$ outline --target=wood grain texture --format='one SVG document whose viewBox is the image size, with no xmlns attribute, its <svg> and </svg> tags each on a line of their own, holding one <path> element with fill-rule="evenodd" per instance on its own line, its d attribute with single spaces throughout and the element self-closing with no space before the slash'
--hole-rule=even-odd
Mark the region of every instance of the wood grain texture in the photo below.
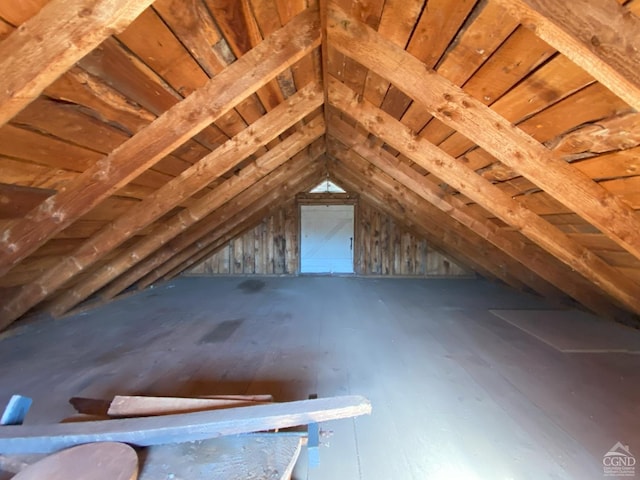
<svg viewBox="0 0 640 480">
<path fill-rule="evenodd" d="M 157 480 L 167 477 L 167 465 L 171 465 L 171 473 L 178 479 L 237 480 L 290 480 L 292 471 L 300 453 L 302 445 L 306 439 L 300 435 L 281 433 L 267 433 L 263 434 L 252 434 L 199 441 L 180 445 L 164 445 L 152 446 L 145 449 L 145 461 L 141 468 L 139 480 Z"/>
<path fill-rule="evenodd" d="M 268 217 L 262 220 L 259 225 L 248 231 L 239 239 L 233 239 L 223 248 L 205 259 L 189 270 L 186 274 L 193 275 L 228 275 L 237 269 L 239 274 L 278 275 L 297 274 L 298 257 L 297 253 L 298 237 L 298 212 L 295 203 L 291 202 Z M 282 247 L 278 249 L 272 248 L 278 242 Z M 270 250 L 274 251 L 274 255 L 267 255 Z"/>
<path fill-rule="evenodd" d="M 486 106 L 467 94 L 438 74 L 426 68 L 423 64 L 370 29 L 334 7 L 330 9 L 329 36 L 339 50 L 378 72 L 396 84 L 415 100 L 423 104 L 437 118 L 455 128 L 504 163 L 511 166 L 569 208 L 582 216 L 637 257 L 640 257 L 640 238 L 634 233 L 640 230 L 640 223 L 632 209 L 583 174 L 556 157 L 549 150 Z"/>
<path fill-rule="evenodd" d="M 176 442 L 185 442 L 236 434 L 291 427 L 314 422 L 321 422 L 363 415 L 371 413 L 371 403 L 362 396 L 352 395 L 236 408 L 156 417 L 87 422 L 72 424 L 56 424 L 44 426 L 7 426 L 0 429 L 0 451 L 7 453 L 25 453 L 40 452 L 45 453 L 80 444 L 105 440 L 128 443 L 139 446 L 145 446 Z"/>
<path fill-rule="evenodd" d="M 365 246 L 383 237 L 381 255 L 376 261 L 369 255 L 364 254 L 356 255 L 355 264 L 356 273 L 360 275 L 372 275 L 391 276 L 396 275 L 419 276 L 469 276 L 470 272 L 442 253 L 434 249 L 427 240 L 409 231 L 390 217 L 371 206 L 358 203 L 356 207 L 359 220 L 356 227 L 354 251 L 369 251 Z M 239 245 L 232 241 L 225 247 L 189 270 L 188 274 L 199 275 L 228 275 L 231 271 L 231 265 L 236 248 L 244 252 L 242 262 L 247 254 L 255 268 L 249 272 L 244 267 L 242 273 L 269 275 L 296 274 L 299 260 L 298 243 L 299 228 L 297 207 L 293 203 L 284 207 L 243 236 L 244 242 Z M 274 253 L 277 258 L 260 263 L 260 259 L 266 259 L 267 243 L 277 244 L 281 242 L 284 248 L 277 249 Z M 403 259 L 395 268 L 390 261 L 397 253 Z M 380 232 L 373 232 L 369 225 L 376 221 L 380 226 Z M 392 240 L 401 238 L 407 242 L 403 248 Z M 260 239 L 253 243 L 247 247 L 246 241 L 251 238 Z M 339 199 L 335 202 L 345 202 Z"/>
<path fill-rule="evenodd" d="M 362 171 L 349 162 L 332 162 L 330 169 L 332 175 L 352 191 L 357 192 L 367 201 L 389 215 L 393 216 L 396 220 L 429 240 L 433 244 L 452 255 L 461 264 L 467 265 L 487 278 L 497 279 L 518 290 L 527 289 L 526 276 L 503 259 L 503 255 L 496 255 L 497 250 L 491 248 L 471 231 L 465 229 L 461 230 L 447 215 L 440 216 L 416 195 L 409 191 L 402 184 L 371 168 Z M 367 255 L 371 255 L 370 246 Z"/>
<path fill-rule="evenodd" d="M 170 259 L 148 273 L 138 282 L 137 287 L 143 289 L 157 281 L 165 281 L 183 272 L 191 266 L 217 250 L 234 238 L 238 239 L 246 232 L 276 212 L 289 200 L 294 192 L 303 191 L 311 188 L 320 180 L 322 172 L 320 163 L 310 168 L 292 174 L 289 179 L 281 183 L 281 191 L 274 190 L 257 200 L 251 203 L 246 213 L 241 216 L 236 215 L 232 222 L 228 221 L 218 230 L 214 228 L 207 231 L 195 245 L 191 245 L 177 254 L 172 254 Z M 271 262 L 275 257 L 272 248 L 268 248 L 266 262 Z"/>
<path fill-rule="evenodd" d="M 591 252 L 569 238 L 560 231 L 517 201 L 467 167 L 425 140 L 416 136 L 399 122 L 362 99 L 358 99 L 354 92 L 334 79 L 329 86 L 329 101 L 332 105 L 355 118 L 372 133 L 399 150 L 414 161 L 441 178 L 457 190 L 466 195 L 548 251 L 636 312 L 640 312 L 640 287 L 629 279 L 622 278 L 617 271 Z"/>
<path fill-rule="evenodd" d="M 267 176 L 256 183 L 254 188 L 245 191 L 203 220 L 159 249 L 151 256 L 125 273 L 110 284 L 100 293 L 103 298 L 111 298 L 143 277 L 147 277 L 141 283 L 145 287 L 203 250 L 233 229 L 245 230 L 260 222 L 263 218 L 252 219 L 252 214 L 259 210 L 261 211 L 269 207 L 275 208 L 288 199 L 284 197 L 288 194 L 293 195 L 299 191 L 301 177 L 305 178 L 304 183 L 310 178 L 316 181 L 320 178 L 322 163 L 314 162 L 308 157 L 303 156 L 292 159 Z M 248 218 L 254 222 L 250 225 L 246 224 Z M 225 240 L 229 241 L 235 237 L 237 234 Z M 167 269 L 164 273 L 160 274 L 161 269 Z"/>
<path fill-rule="evenodd" d="M 0 43 L 0 69 L 3 73 L 0 83 L 0 125 L 4 124 L 29 103 L 35 99 L 42 91 L 75 63 L 109 36 L 125 27 L 152 3 L 152 0 L 56 0 L 49 3 Z"/>
<path fill-rule="evenodd" d="M 308 124 L 252 163 L 239 171 L 216 188 L 170 219 L 155 226 L 151 233 L 121 253 L 110 262 L 110 268 L 96 273 L 91 279 L 64 293 L 48 308 L 55 317 L 61 315 L 73 307 L 158 249 L 185 230 L 208 215 L 236 195 L 248 188 L 283 164 L 317 139 L 325 130 L 323 119 L 315 118 Z M 311 158 L 315 158 L 321 153 L 317 146 L 310 154 Z"/>
<path fill-rule="evenodd" d="M 128 396 L 123 396 L 117 395 L 111 402 L 107 414 L 112 417 L 134 417 L 153 416 L 188 413 L 200 411 L 207 411 L 228 408 L 234 408 L 261 404 L 266 402 L 257 401 L 244 398 L 190 398 L 168 397 Z"/>
<path fill-rule="evenodd" d="M 110 441 L 75 446 L 50 455 L 39 461 L 25 468 L 12 478 L 16 480 L 59 480 L 75 478 L 80 478 L 88 480 L 134 480 L 138 478 L 138 458 L 134 449 L 128 445 Z"/>
<path fill-rule="evenodd" d="M 9 225 L 0 239 L 0 272 L 6 272 L 16 263 L 41 245 L 45 240 L 61 230 L 185 141 L 235 106 L 240 101 L 286 68 L 318 46 L 320 41 L 316 12 L 308 11 L 299 16 L 221 73 L 199 90 L 161 116 L 149 126 L 77 177 L 68 186 L 67 190 L 51 197 L 26 217 Z"/>
<path fill-rule="evenodd" d="M 16 218 L 20 218 L 37 205 L 50 196 L 55 193 L 55 190 L 21 186 L 13 184 L 0 183 L 0 219 Z"/>
<path fill-rule="evenodd" d="M 559 289 L 599 314 L 609 317 L 613 314 L 609 303 L 600 292 L 594 290 L 579 277 L 573 274 L 566 268 L 554 261 L 553 257 L 542 250 L 526 243 L 526 239 L 516 232 L 506 228 L 500 228 L 495 222 L 468 208 L 462 200 L 453 195 L 447 194 L 432 180 L 423 176 L 382 149 L 376 151 L 368 147 L 350 132 L 347 126 L 332 118 L 330 134 L 339 139 L 361 157 L 400 182 L 418 195 L 498 248 L 506 254 Z M 542 291 L 538 290 L 541 295 L 550 296 L 552 292 L 547 289 Z M 349 161 L 354 163 L 360 160 L 349 154 Z M 538 288 L 546 288 L 543 283 Z"/>
<path fill-rule="evenodd" d="M 640 52 L 637 47 L 637 40 L 640 33 L 640 18 L 628 13 L 625 8 L 613 0 L 576 0 L 569 4 L 560 0 L 495 0 L 501 6 L 548 43 L 564 54 L 588 72 L 636 110 L 640 110 Z"/>
</svg>

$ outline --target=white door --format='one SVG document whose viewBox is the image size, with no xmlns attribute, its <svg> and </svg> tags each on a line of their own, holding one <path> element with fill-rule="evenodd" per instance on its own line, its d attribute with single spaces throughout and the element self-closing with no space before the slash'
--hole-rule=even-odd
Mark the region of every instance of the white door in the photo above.
<svg viewBox="0 0 640 480">
<path fill-rule="evenodd" d="M 302 205 L 301 210 L 301 260 L 300 269 L 301 273 L 353 273 L 353 243 L 354 221 L 354 205 Z"/>
</svg>

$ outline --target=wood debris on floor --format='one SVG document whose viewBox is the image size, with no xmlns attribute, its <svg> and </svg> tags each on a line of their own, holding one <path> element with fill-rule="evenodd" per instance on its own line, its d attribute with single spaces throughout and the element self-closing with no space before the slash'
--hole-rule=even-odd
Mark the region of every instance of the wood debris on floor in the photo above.
<svg viewBox="0 0 640 480">
<path fill-rule="evenodd" d="M 278 403 L 274 403 L 271 395 L 229 395 L 201 398 L 116 396 L 105 411 L 100 411 L 99 405 L 106 406 L 104 401 L 88 399 L 70 399 L 80 414 L 62 423 L 47 425 L 21 425 L 24 414 L 12 425 L 0 427 L 0 479 L 3 471 L 15 474 L 15 480 L 78 478 L 129 480 L 136 479 L 245 479 L 282 480 L 290 478 L 303 444 L 307 444 L 307 432 L 279 432 L 286 428 L 312 425 L 309 435 L 318 435 L 317 422 L 353 417 L 371 413 L 371 404 L 366 398 L 356 395 Z M 15 401 L 6 408 L 15 411 Z M 317 447 L 318 437 L 309 444 Z M 314 462 L 318 458 L 314 447 Z M 137 453 L 129 445 L 139 448 Z"/>
</svg>

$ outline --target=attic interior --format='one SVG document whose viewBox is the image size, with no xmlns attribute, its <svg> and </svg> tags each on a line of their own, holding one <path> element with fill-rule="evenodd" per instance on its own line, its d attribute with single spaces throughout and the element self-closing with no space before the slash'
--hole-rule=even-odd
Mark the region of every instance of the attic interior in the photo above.
<svg viewBox="0 0 640 480">
<path fill-rule="evenodd" d="M 291 478 L 421 478 L 437 479 L 603 478 L 603 457 L 620 441 L 629 460 L 640 448 L 640 268 L 640 0 L 3 0 L 0 4 L 0 274 L 0 404 L 19 392 L 35 398 L 28 422 L 56 422 L 72 413 L 67 398 L 154 395 L 272 394 L 279 401 L 352 393 L 367 395 L 374 414 L 335 425 L 319 468 L 298 465 Z"/>
</svg>

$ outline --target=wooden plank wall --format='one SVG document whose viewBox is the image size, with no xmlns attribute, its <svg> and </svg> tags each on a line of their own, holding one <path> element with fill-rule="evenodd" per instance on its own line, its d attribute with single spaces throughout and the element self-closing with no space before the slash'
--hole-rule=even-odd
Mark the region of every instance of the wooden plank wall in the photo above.
<svg viewBox="0 0 640 480">
<path fill-rule="evenodd" d="M 404 276 L 467 276 L 473 274 L 430 247 L 427 241 L 399 225 L 391 218 L 365 202 L 360 201 L 357 206 L 355 264 L 356 273 L 360 275 Z M 284 207 L 265 219 L 257 226 L 231 241 L 223 248 L 187 272 L 186 275 L 293 275 L 298 272 L 299 238 L 299 211 L 296 202 L 290 202 Z"/>
<path fill-rule="evenodd" d="M 297 203 L 291 201 L 272 215 L 266 218 L 257 226 L 232 240 L 224 247 L 188 271 L 186 275 L 244 275 L 248 274 L 269 275 L 279 275 L 296 274 L 298 267 L 298 234 L 299 228 Z"/>
<path fill-rule="evenodd" d="M 393 218 L 381 212 L 365 202 L 359 202 L 355 236 L 359 247 L 356 251 L 355 266 L 356 272 L 361 275 L 408 276 L 471 276 L 471 272 L 458 265 L 440 253 L 432 249 L 426 240 L 416 235 L 395 222 Z"/>
</svg>

